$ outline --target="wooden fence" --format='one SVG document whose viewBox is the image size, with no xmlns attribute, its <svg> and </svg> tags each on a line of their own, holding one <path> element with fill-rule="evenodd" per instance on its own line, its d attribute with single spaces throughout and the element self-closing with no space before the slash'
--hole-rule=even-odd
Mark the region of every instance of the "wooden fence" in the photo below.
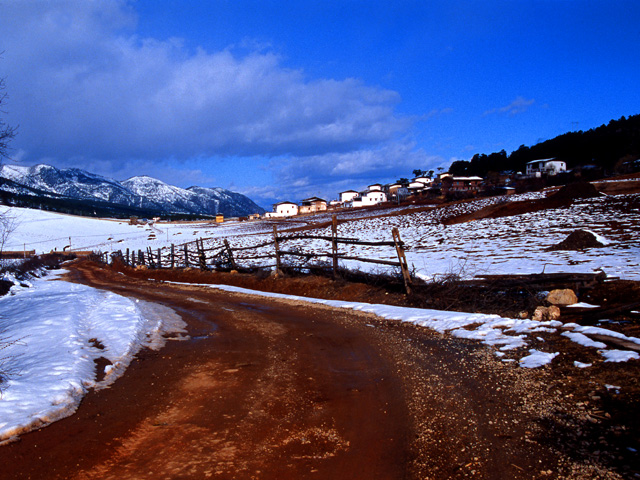
<svg viewBox="0 0 640 480">
<path fill-rule="evenodd" d="M 261 264 L 261 268 L 275 268 L 279 272 L 284 268 L 291 266 L 291 261 L 286 258 L 301 258 L 307 261 L 324 258 L 331 260 L 331 266 L 326 267 L 332 270 L 334 277 L 338 277 L 339 267 L 339 260 L 349 260 L 382 265 L 400 268 L 407 293 L 409 293 L 412 281 L 404 251 L 404 246 L 397 228 L 392 229 L 392 241 L 365 241 L 354 238 L 338 237 L 337 220 L 333 215 L 330 236 L 280 233 L 274 224 L 272 239 L 256 245 L 237 247 L 232 247 L 226 238 L 222 240 L 222 246 L 206 248 L 202 239 L 179 245 L 173 245 L 153 250 L 150 246 L 145 250 L 132 251 L 128 249 L 112 253 L 111 257 L 117 257 L 125 264 L 133 267 L 142 265 L 148 268 L 172 268 L 193 267 L 202 269 L 237 270 L 248 267 L 250 262 L 258 260 L 273 259 L 276 263 L 267 265 Z M 374 259 L 340 253 L 339 247 L 341 245 L 386 246 L 394 247 L 398 261 Z M 321 240 L 330 244 L 331 250 L 326 252 L 307 252 L 287 247 L 287 243 L 295 240 Z M 257 251 L 272 246 L 272 251 L 264 253 Z M 103 254 L 104 261 L 109 263 L 109 254 Z"/>
<path fill-rule="evenodd" d="M 35 250 L 24 250 L 20 251 L 0 251 L 0 259 L 21 259 L 30 258 L 35 256 Z"/>
</svg>

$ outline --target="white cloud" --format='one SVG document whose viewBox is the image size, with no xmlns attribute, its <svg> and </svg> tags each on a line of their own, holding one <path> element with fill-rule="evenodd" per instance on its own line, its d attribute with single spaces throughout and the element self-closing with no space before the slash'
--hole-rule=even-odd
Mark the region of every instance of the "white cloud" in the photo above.
<svg viewBox="0 0 640 480">
<path fill-rule="evenodd" d="M 374 182 L 391 182 L 400 177 L 410 177 L 414 169 L 430 169 L 444 162 L 442 158 L 428 155 L 409 141 L 393 141 L 375 147 L 347 152 L 333 152 L 319 155 L 301 156 L 275 159 L 272 164 L 276 181 L 283 191 L 287 191 L 291 199 L 299 199 L 315 195 L 330 199 L 335 198 L 340 191 L 347 189 L 361 189 Z"/>
<path fill-rule="evenodd" d="M 277 54 L 262 50 L 240 57 L 229 49 L 217 52 L 189 52 L 179 39 L 161 40 L 138 38 L 134 32 L 136 18 L 128 3 L 119 0 L 105 1 L 70 0 L 49 2 L 8 2 L 0 19 L 0 49 L 5 51 L 2 66 L 11 95 L 10 121 L 20 125 L 20 134 L 14 142 L 32 159 L 51 155 L 64 160 L 72 157 L 108 160 L 168 158 L 184 159 L 200 155 L 288 155 L 303 156 L 352 151 L 364 146 L 385 142 L 407 131 L 414 120 L 394 112 L 400 98 L 396 92 L 368 86 L 358 79 L 308 79 L 302 70 L 284 68 Z"/>
<path fill-rule="evenodd" d="M 484 116 L 498 113 L 503 114 L 515 115 L 521 113 L 525 112 L 531 106 L 535 103 L 535 99 L 526 99 L 522 96 L 518 96 L 515 100 L 513 100 L 510 104 L 503 107 L 492 109 L 484 112 Z"/>
</svg>

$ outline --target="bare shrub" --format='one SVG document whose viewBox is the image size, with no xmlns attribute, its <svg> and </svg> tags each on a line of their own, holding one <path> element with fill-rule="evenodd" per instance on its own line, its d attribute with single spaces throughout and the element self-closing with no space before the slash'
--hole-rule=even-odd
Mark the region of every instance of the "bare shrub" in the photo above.
<svg viewBox="0 0 640 480">
<path fill-rule="evenodd" d="M 0 271 L 10 273 L 19 279 L 25 279 L 30 276 L 39 276 L 39 272 L 42 270 L 48 270 L 60 268 L 61 263 L 70 258 L 59 254 L 51 253 L 28 258 L 21 261 L 5 265 Z"/>
<path fill-rule="evenodd" d="M 3 391 L 6 383 L 9 379 L 19 376 L 20 372 L 13 366 L 18 355 L 10 355 L 6 356 L 0 356 L 0 395 Z M 23 338 L 15 339 L 6 336 L 6 330 L 0 330 L 0 352 L 7 349 L 12 346 L 17 345 L 24 345 Z"/>
<path fill-rule="evenodd" d="M 0 257 L 9 238 L 18 226 L 18 221 L 15 215 L 12 215 L 10 209 L 0 213 Z"/>
</svg>

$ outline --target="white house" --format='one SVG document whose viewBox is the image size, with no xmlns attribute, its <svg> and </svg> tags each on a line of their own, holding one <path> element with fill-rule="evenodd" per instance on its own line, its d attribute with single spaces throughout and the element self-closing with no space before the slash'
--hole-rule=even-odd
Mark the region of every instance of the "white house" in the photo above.
<svg viewBox="0 0 640 480">
<path fill-rule="evenodd" d="M 353 199 L 358 196 L 359 192 L 358 192 L 354 190 L 349 190 L 341 192 L 340 193 L 340 201 L 343 203 L 349 202 Z"/>
<path fill-rule="evenodd" d="M 375 184 L 369 185 L 367 188 L 369 192 L 376 191 L 382 191 L 383 186 L 382 185 L 382 184 L 377 183 Z"/>
<path fill-rule="evenodd" d="M 412 178 L 412 182 L 420 182 L 427 186 L 431 185 L 431 184 L 433 181 L 433 179 L 428 177 L 422 176 L 421 177 L 417 177 L 413 179 Z"/>
<path fill-rule="evenodd" d="M 283 201 L 273 205 L 273 212 L 269 212 L 265 213 L 265 218 L 280 217 L 284 217 L 293 216 L 298 214 L 298 205 L 292 202 Z"/>
<path fill-rule="evenodd" d="M 543 174 L 550 175 L 555 175 L 566 170 L 566 164 L 567 163 L 550 158 L 548 159 L 542 159 L 531 161 L 526 164 L 526 176 L 539 177 Z"/>
<path fill-rule="evenodd" d="M 427 184 L 423 182 L 416 179 L 412 180 L 407 187 L 410 192 L 414 194 L 421 192 L 427 188 Z"/>
<path fill-rule="evenodd" d="M 373 190 L 373 191 L 362 192 L 356 197 L 355 197 L 345 205 L 352 208 L 357 208 L 379 204 L 387 201 L 387 195 L 382 191 Z"/>
</svg>

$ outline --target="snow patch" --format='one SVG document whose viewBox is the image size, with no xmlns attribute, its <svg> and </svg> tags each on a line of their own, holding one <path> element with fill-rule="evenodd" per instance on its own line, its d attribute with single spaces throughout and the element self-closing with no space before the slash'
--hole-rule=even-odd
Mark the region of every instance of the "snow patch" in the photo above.
<svg viewBox="0 0 640 480">
<path fill-rule="evenodd" d="M 578 332 L 570 332 L 566 331 L 560 334 L 567 337 L 571 340 L 583 346 L 588 347 L 592 347 L 602 349 L 606 349 L 607 345 L 601 342 L 595 341 L 583 334 Z"/>
<path fill-rule="evenodd" d="M 578 368 L 587 368 L 592 366 L 592 363 L 583 363 L 578 361 L 574 361 L 574 366 Z"/>
<path fill-rule="evenodd" d="M 524 357 L 520 359 L 520 365 L 525 368 L 536 368 L 550 363 L 559 353 L 548 353 L 540 351 L 533 349 L 529 350 L 530 355 Z"/>
<path fill-rule="evenodd" d="M 18 341 L 2 350 L 3 358 L 10 358 L 11 375 L 0 387 L 2 391 L 0 398 L 0 441 L 40 427 L 73 414 L 89 388 L 102 388 L 110 384 L 122 374 L 135 354 L 144 346 L 159 348 L 163 343 L 162 335 L 171 332 L 183 333 L 185 325 L 180 318 L 168 308 L 133 300 L 113 293 L 63 281 L 39 279 L 32 282 L 32 288 L 21 288 L 13 294 L 0 298 L 0 329 L 4 330 L 5 342 Z M 111 364 L 105 371 L 106 375 L 101 382 L 96 382 L 96 359 L 105 357 Z"/>
<path fill-rule="evenodd" d="M 620 350 L 607 350 L 605 351 L 600 351 L 601 355 L 605 358 L 605 362 L 624 362 L 635 359 L 639 359 L 640 356 L 637 352 Z"/>
</svg>

